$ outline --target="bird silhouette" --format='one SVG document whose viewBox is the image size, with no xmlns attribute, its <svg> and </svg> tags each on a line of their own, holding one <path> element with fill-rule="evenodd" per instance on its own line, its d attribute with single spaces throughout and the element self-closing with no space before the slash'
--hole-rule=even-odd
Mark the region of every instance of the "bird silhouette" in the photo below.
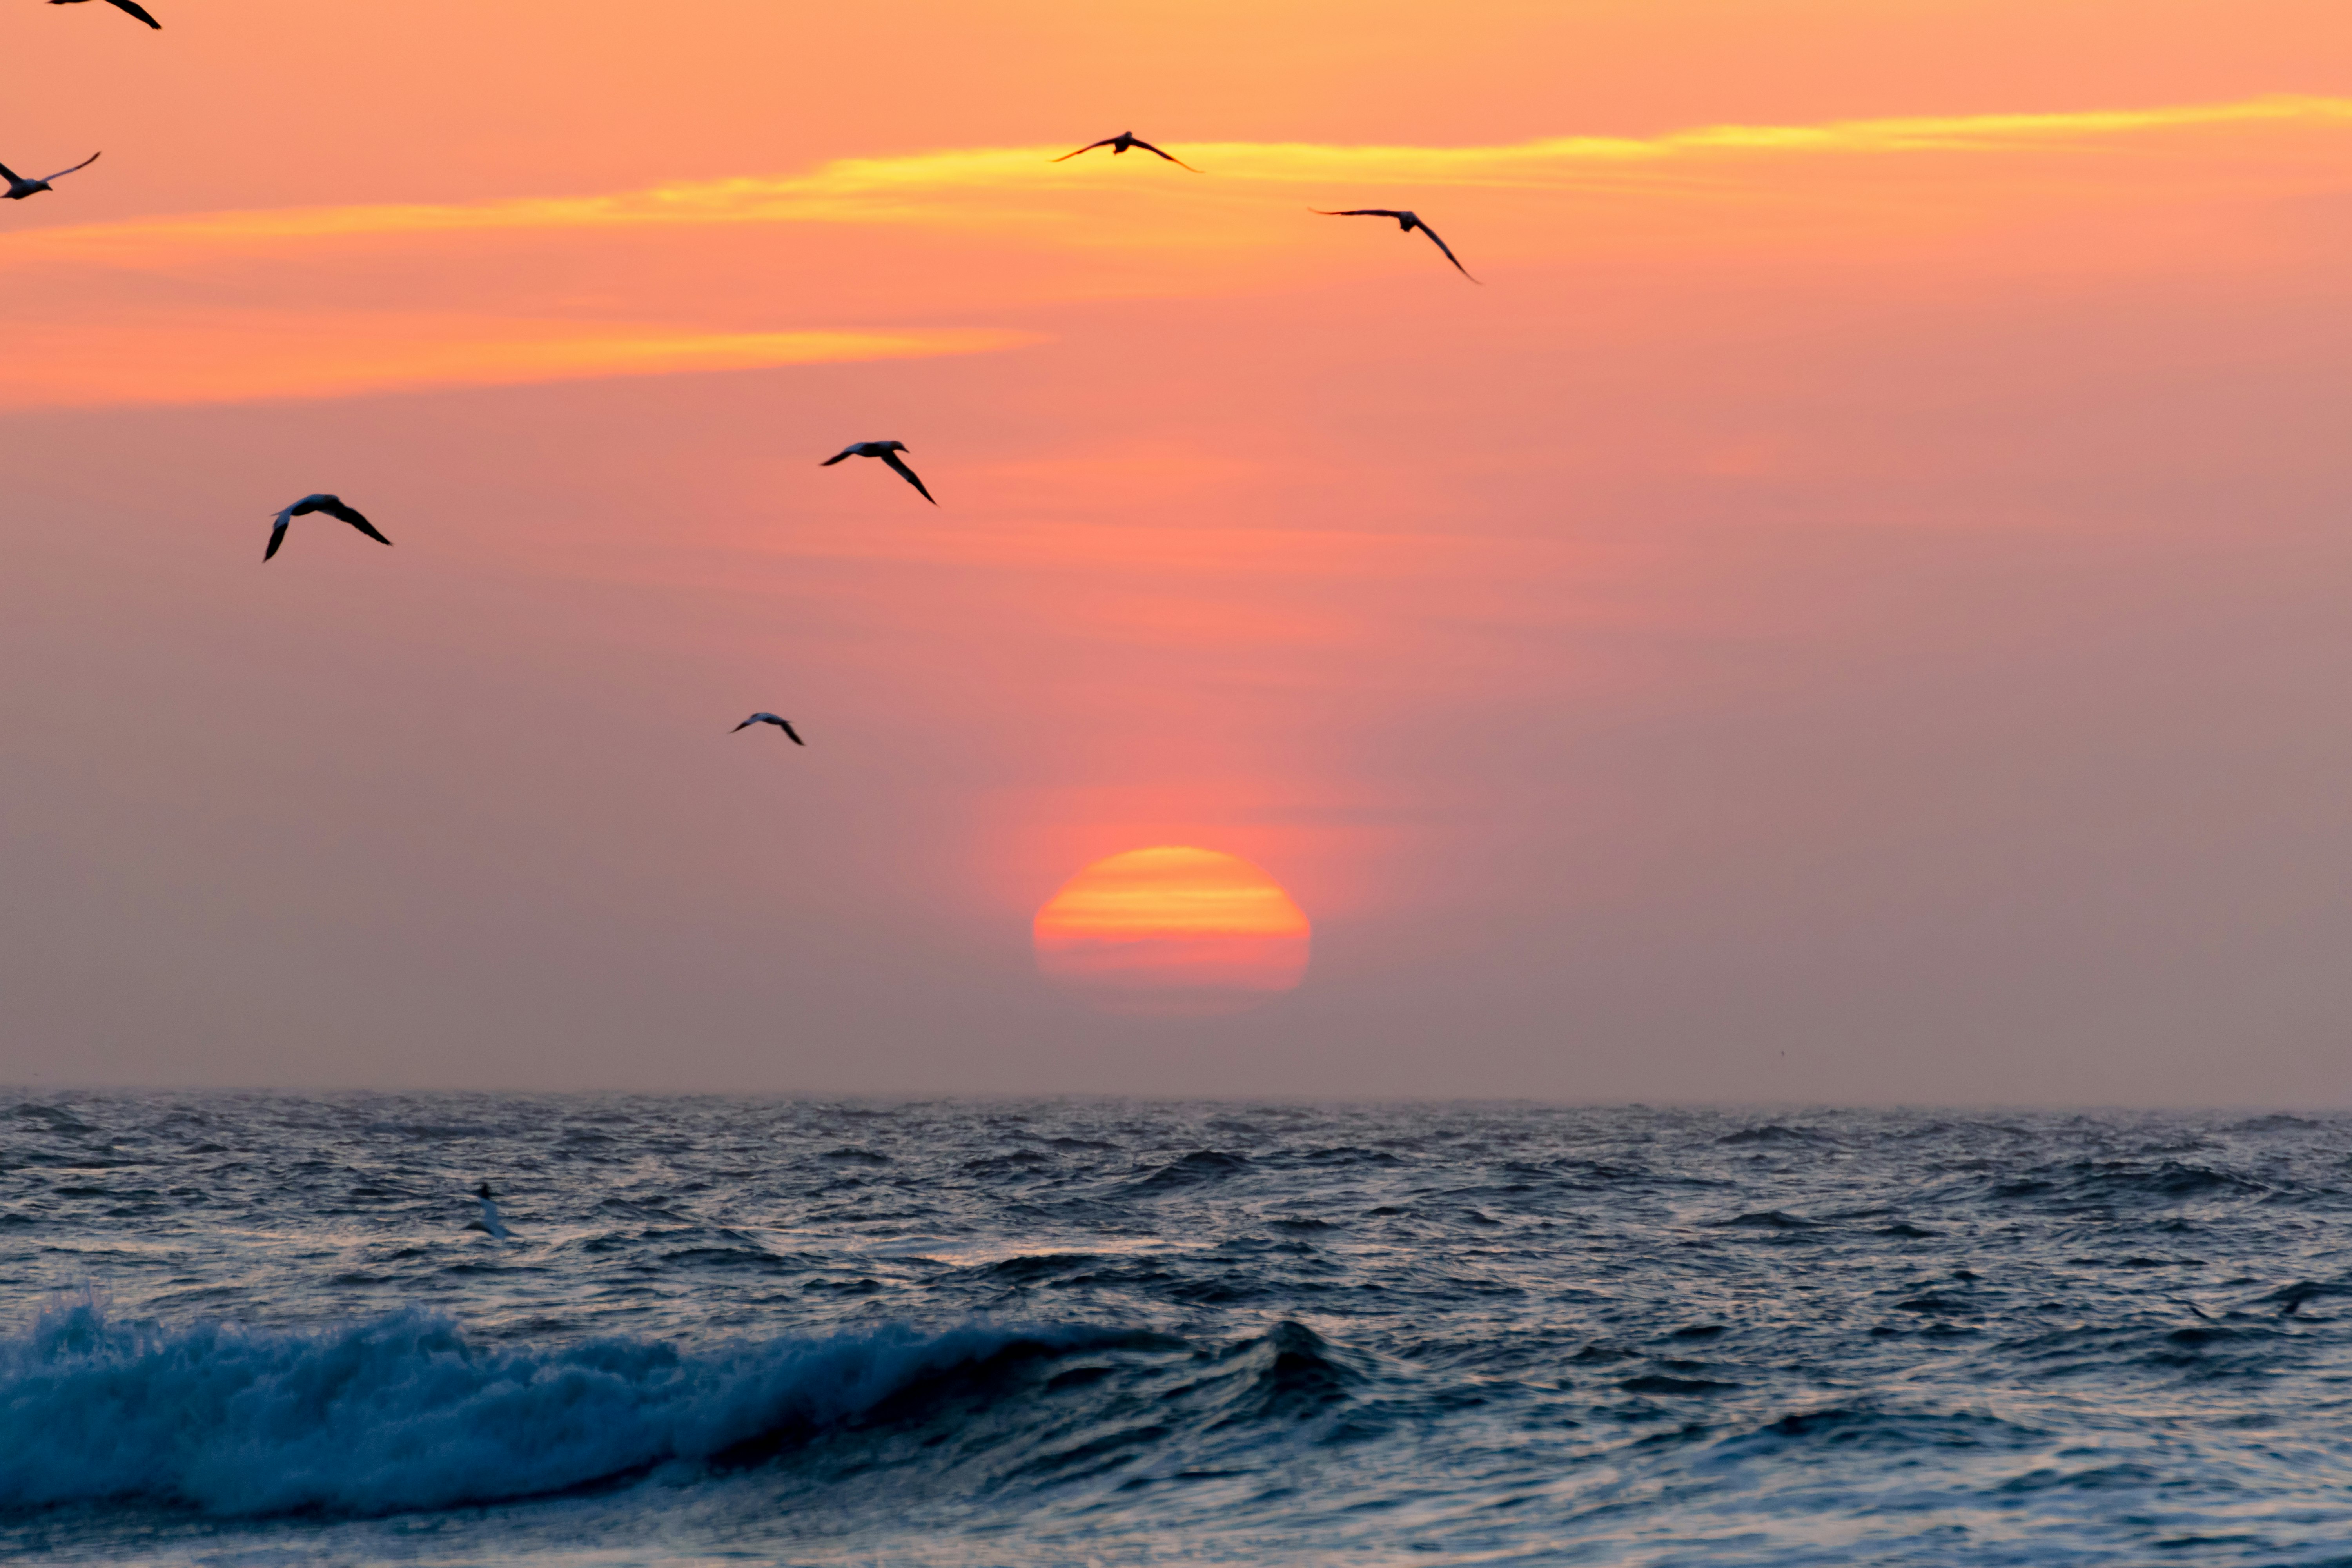
<svg viewBox="0 0 2352 1568">
<path fill-rule="evenodd" d="M 44 178 L 29 179 L 17 174 L 4 164 L 0 164 L 0 176 L 7 180 L 8 189 L 0 199 L 21 200 L 33 195 L 50 190 L 52 181 L 85 167 L 97 160 L 100 153 L 95 152 L 89 159 Z"/>
<path fill-rule="evenodd" d="M 1055 162 L 1066 161 L 1099 147 L 1109 146 L 1117 156 L 1132 148 L 1141 148 L 1192 172 L 1204 173 L 1154 145 L 1133 135 L 1132 132 L 1124 132 L 1116 137 L 1103 139 L 1050 161 Z"/>
<path fill-rule="evenodd" d="M 1321 216 L 1367 216 L 1391 218 L 1398 221 L 1401 230 L 1408 234 L 1417 229 L 1427 237 L 1464 275 L 1475 283 L 1481 281 L 1468 273 L 1443 239 L 1412 211 L 1393 209 L 1352 209 L 1337 212 L 1327 212 L 1322 209 L 1308 209 Z"/>
<path fill-rule="evenodd" d="M 778 728 L 797 745 L 805 744 L 788 720 L 770 712 L 761 711 L 755 713 L 732 729 L 730 733 L 738 732 L 757 723 L 767 723 Z"/>
<path fill-rule="evenodd" d="M 880 458 L 921 493 L 926 500 L 938 504 L 918 476 L 897 454 L 908 450 L 904 443 L 895 440 L 869 440 L 854 443 L 831 458 L 824 460 L 820 466 L 833 466 L 852 456 Z"/>
<path fill-rule="evenodd" d="M 134 0 L 107 0 L 114 6 L 153 28 L 161 30 L 161 24 Z M 86 0 L 47 0 L 51 5 L 85 4 Z"/>
<path fill-rule="evenodd" d="M 367 536 L 387 545 L 392 543 L 363 515 L 331 494 L 315 493 L 305 497 L 277 512 L 264 559 L 268 561 L 277 553 L 284 540 L 291 518 L 322 511 L 350 524 Z"/>
</svg>

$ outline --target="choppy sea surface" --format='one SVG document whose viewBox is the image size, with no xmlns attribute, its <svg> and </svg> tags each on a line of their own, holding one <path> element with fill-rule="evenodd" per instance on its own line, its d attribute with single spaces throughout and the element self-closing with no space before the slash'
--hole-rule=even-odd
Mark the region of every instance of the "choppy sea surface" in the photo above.
<svg viewBox="0 0 2352 1568">
<path fill-rule="evenodd" d="M 0 1097 L 0 1555 L 63 1563 L 1249 1564 L 2352 1563 L 2352 1120 L 2283 1116 L 1960 1114 L 1072 1102 L 830 1103 L 731 1099 L 54 1094 Z M 465 1231 L 481 1180 L 496 1190 L 513 1238 Z"/>
</svg>

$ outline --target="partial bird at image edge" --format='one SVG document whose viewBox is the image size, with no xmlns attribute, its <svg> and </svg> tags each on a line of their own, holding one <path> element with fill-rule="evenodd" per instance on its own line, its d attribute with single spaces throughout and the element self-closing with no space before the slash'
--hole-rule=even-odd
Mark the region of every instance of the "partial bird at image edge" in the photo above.
<svg viewBox="0 0 2352 1568">
<path fill-rule="evenodd" d="M 134 0 L 107 0 L 115 7 L 154 29 L 160 30 L 163 25 Z M 47 0 L 50 5 L 83 4 L 87 0 Z"/>
<path fill-rule="evenodd" d="M 26 179 L 0 163 L 0 178 L 6 181 L 9 189 L 0 195 L 0 199 L 21 200 L 51 188 L 51 181 L 87 167 L 100 156 L 103 153 L 93 153 L 90 157 L 70 167 L 39 179 Z"/>
</svg>

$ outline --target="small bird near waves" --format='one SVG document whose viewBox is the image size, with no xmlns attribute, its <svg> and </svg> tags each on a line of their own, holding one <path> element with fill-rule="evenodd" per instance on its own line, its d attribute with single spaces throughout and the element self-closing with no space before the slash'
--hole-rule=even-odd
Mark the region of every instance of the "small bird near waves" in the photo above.
<svg viewBox="0 0 2352 1568">
<path fill-rule="evenodd" d="M 938 504 L 916 474 L 897 454 L 908 450 L 904 443 L 895 440 L 870 440 L 854 443 L 831 458 L 824 460 L 820 466 L 833 466 L 852 456 L 880 458 L 934 505 Z"/>
<path fill-rule="evenodd" d="M 264 559 L 268 561 L 277 553 L 284 540 L 291 518 L 321 511 L 347 522 L 367 536 L 387 545 L 392 543 L 364 516 L 332 494 L 316 493 L 305 497 L 277 513 Z"/>
<path fill-rule="evenodd" d="M 161 24 L 134 0 L 108 0 L 108 3 L 152 28 L 161 29 Z M 85 4 L 86 0 L 47 0 L 51 5 Z"/>
<path fill-rule="evenodd" d="M 1481 281 L 1469 274 L 1442 238 L 1412 211 L 1396 209 L 1352 209 L 1336 212 L 1327 212 L 1322 209 L 1308 209 L 1319 216 L 1369 216 L 1391 218 L 1398 221 L 1402 231 L 1410 234 L 1417 229 L 1425 235 L 1465 277 L 1475 283 Z"/>
<path fill-rule="evenodd" d="M 1192 172 L 1204 173 L 1127 131 L 1115 137 L 1103 139 L 1050 161 L 1055 162 L 1067 161 L 1089 151 L 1105 146 L 1110 147 L 1115 156 L 1133 148 L 1140 148 Z"/>
<path fill-rule="evenodd" d="M 755 713 L 733 728 L 730 733 L 738 732 L 755 724 L 763 723 L 772 725 L 778 728 L 797 745 L 805 744 L 788 720 L 770 712 L 761 711 Z"/>
<path fill-rule="evenodd" d="M 475 1190 L 480 1207 L 480 1216 L 465 1226 L 466 1230 L 485 1232 L 496 1240 L 509 1239 L 512 1233 L 504 1223 L 494 1201 L 490 1187 L 485 1181 Z"/>
<path fill-rule="evenodd" d="M 0 164 L 0 176 L 6 180 L 8 188 L 0 199 L 21 200 L 33 195 L 51 190 L 51 181 L 88 166 L 102 154 L 95 152 L 90 157 L 73 166 L 40 179 L 29 179 L 17 174 L 4 164 Z"/>
</svg>

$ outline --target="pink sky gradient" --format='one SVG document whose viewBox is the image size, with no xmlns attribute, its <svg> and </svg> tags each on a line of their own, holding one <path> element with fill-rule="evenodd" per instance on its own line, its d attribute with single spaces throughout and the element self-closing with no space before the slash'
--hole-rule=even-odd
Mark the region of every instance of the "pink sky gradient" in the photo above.
<svg viewBox="0 0 2352 1568">
<path fill-rule="evenodd" d="M 0 580 L 0 1077 L 19 1081 L 1529 1096 L 1581 1100 L 2341 1104 L 2351 935 L 2351 458 L 2341 414 L 2352 302 L 2352 18 L 2340 5 L 1712 0 L 1589 5 L 902 7 L 887 29 L 804 5 L 387 7 L 182 0 L 155 35 L 91 7 L 13 7 L 0 48 L 44 62 L 0 130 L 13 167 L 101 162 L 0 215 L 0 431 L 11 454 Z M 1154 844 L 1200 844 L 1263 865 L 1314 920 L 1315 965 L 1297 993 L 1234 1018 L 1097 1018 L 1051 993 L 1028 956 L 1031 914 L 1090 860 Z M 310 489 L 340 491 L 396 543 L 309 517 L 264 569 L 268 515 Z M 1387 223 L 1312 217 L 1307 205 L 1416 206 L 1485 284 Z M 1131 126 L 1207 168 L 1046 156 Z M 937 510 L 875 463 L 816 466 L 849 439 L 902 438 Z M 754 708 L 790 715 L 810 744 L 726 731 Z"/>
</svg>

